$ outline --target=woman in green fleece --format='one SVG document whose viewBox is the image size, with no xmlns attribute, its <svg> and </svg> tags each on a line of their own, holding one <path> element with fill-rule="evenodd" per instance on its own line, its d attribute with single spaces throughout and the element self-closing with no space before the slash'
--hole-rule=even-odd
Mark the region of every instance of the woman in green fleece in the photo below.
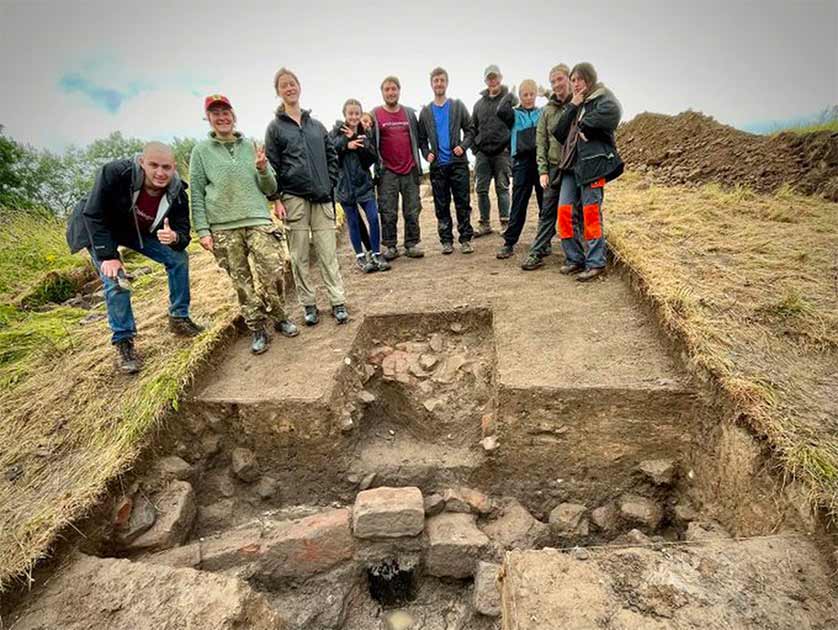
<svg viewBox="0 0 838 630">
<path fill-rule="evenodd" d="M 286 317 L 283 275 L 284 260 L 281 243 L 283 236 L 273 224 L 266 197 L 277 190 L 276 178 L 263 150 L 234 130 L 236 118 L 229 100 L 223 95 L 215 94 L 205 98 L 205 111 L 212 130 L 208 139 L 197 144 L 192 151 L 190 165 L 191 206 L 193 223 L 203 248 L 214 254 L 218 263 L 229 274 L 237 293 L 244 321 L 252 333 L 251 351 L 257 355 L 267 350 L 269 339 L 265 324 L 272 320 L 277 331 L 288 337 L 298 335 L 298 328 Z M 252 273 L 248 258 L 252 258 L 255 277 Z"/>
</svg>

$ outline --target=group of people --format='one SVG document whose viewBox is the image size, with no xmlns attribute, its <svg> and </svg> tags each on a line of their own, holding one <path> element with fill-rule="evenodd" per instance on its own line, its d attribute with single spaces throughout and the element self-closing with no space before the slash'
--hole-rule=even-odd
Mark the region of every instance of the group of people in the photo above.
<svg viewBox="0 0 838 630">
<path fill-rule="evenodd" d="M 245 138 L 236 128 L 236 113 L 228 97 L 216 93 L 205 98 L 204 111 L 211 129 L 208 138 L 194 146 L 189 165 L 189 186 L 178 177 L 172 148 L 157 142 L 148 143 L 140 157 L 109 162 L 99 171 L 92 192 L 77 204 L 68 226 L 68 241 L 73 252 L 86 247 L 102 277 L 112 337 L 123 373 L 134 373 L 140 368 L 133 341 L 136 331 L 130 300 L 131 286 L 116 248 L 123 245 L 165 265 L 169 281 L 171 330 L 179 335 L 198 335 L 203 328 L 189 317 L 188 255 L 191 227 L 233 281 L 245 324 L 252 333 L 251 351 L 258 355 L 269 347 L 269 325 L 285 337 L 300 334 L 286 311 L 283 275 L 286 247 L 306 326 L 320 322 L 309 258 L 312 245 L 336 323 L 344 324 L 349 318 L 336 248 L 336 201 L 343 208 L 358 270 L 367 273 L 389 270 L 397 257 L 423 258 L 419 218 L 422 157 L 428 164 L 442 254 L 454 252 L 454 228 L 450 206 L 453 199 L 460 252 L 474 253 L 472 239 L 492 233 L 489 185 L 494 181 L 503 241 L 496 258 L 511 258 L 525 223 L 528 204 L 534 189 L 540 210 L 537 234 L 521 266 L 528 271 L 542 266 L 557 229 L 566 260 L 559 270 L 586 282 L 600 274 L 606 265 L 602 220 L 603 185 L 623 172 L 613 136 L 621 116 L 620 102 L 601 84 L 591 63 L 579 63 L 571 70 L 562 63 L 551 69 L 549 94 L 530 79 L 520 83 L 516 95 L 503 85 L 500 69 L 492 64 L 483 71 L 486 88 L 470 113 L 463 101 L 448 97 L 449 75 L 442 67 L 429 73 L 433 99 L 418 112 L 400 103 L 400 79 L 390 75 L 380 83 L 383 104 L 366 113 L 359 101 L 349 98 L 331 131 L 300 106 L 301 84 L 295 72 L 283 67 L 274 76 L 274 88 L 281 102 L 267 129 L 263 147 Z M 471 227 L 469 149 L 474 153 L 479 225 Z M 403 252 L 398 245 L 399 201 L 403 218 Z M 535 106 L 539 96 L 548 98 L 545 107 Z M 511 205 L 508 190 L 511 175 L 513 187 Z M 285 224 L 280 230 L 270 214 Z"/>
</svg>

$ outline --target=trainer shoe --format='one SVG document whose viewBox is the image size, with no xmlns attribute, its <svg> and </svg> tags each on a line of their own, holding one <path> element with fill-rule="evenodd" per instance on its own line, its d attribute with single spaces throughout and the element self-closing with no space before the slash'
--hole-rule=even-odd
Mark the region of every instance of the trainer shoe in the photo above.
<svg viewBox="0 0 838 630">
<path fill-rule="evenodd" d="M 119 369 L 122 373 L 129 374 L 136 374 L 139 370 L 139 362 L 134 348 L 133 339 L 130 338 L 119 341 L 115 345 L 118 355 Z"/>
<path fill-rule="evenodd" d="M 513 255 L 514 251 L 512 246 L 504 245 L 496 252 L 496 259 L 508 259 Z"/>
<path fill-rule="evenodd" d="M 377 267 L 377 271 L 387 271 L 391 269 L 391 265 L 378 254 L 372 254 L 372 258 L 373 262 Z"/>
<path fill-rule="evenodd" d="M 453 244 L 451 243 L 447 243 L 447 242 L 442 244 L 442 253 L 443 255 L 447 255 L 452 254 L 454 250 L 453 248 Z"/>
<path fill-rule="evenodd" d="M 406 248 L 405 255 L 411 258 L 424 258 L 424 253 L 420 245 L 418 244 Z"/>
<path fill-rule="evenodd" d="M 560 267 L 559 272 L 564 275 L 570 275 L 584 271 L 583 267 L 579 265 L 571 263 L 565 263 Z"/>
<path fill-rule="evenodd" d="M 336 320 L 338 324 L 344 324 L 349 320 L 349 315 L 345 305 L 341 304 L 332 306 L 332 313 Z"/>
<path fill-rule="evenodd" d="M 318 310 L 316 305 L 305 305 L 304 308 L 304 318 L 306 326 L 313 326 L 319 323 L 319 317 Z"/>
<path fill-rule="evenodd" d="M 287 319 L 276 322 L 274 326 L 276 331 L 286 337 L 296 337 L 299 333 L 299 329 L 294 323 Z"/>
<path fill-rule="evenodd" d="M 522 263 L 520 267 L 524 270 L 533 270 L 537 269 L 541 267 L 545 264 L 542 257 L 534 253 L 530 253 Z"/>
<path fill-rule="evenodd" d="M 374 272 L 378 270 L 377 266 L 372 262 L 368 253 L 361 256 L 356 256 L 355 262 L 356 268 L 363 273 L 370 273 Z"/>
<path fill-rule="evenodd" d="M 397 258 L 401 255 L 397 247 L 393 246 L 394 247 L 387 247 L 383 253 L 383 258 L 388 261 L 391 261 Z"/>
<path fill-rule="evenodd" d="M 580 273 L 576 278 L 577 281 L 582 282 L 587 282 L 591 280 L 605 272 L 604 268 L 590 268 Z"/>
<path fill-rule="evenodd" d="M 269 344 L 269 339 L 264 327 L 258 330 L 252 332 L 252 340 L 250 349 L 252 354 L 256 354 L 256 355 L 264 353 L 267 349 Z"/>
<path fill-rule="evenodd" d="M 201 333 L 204 329 L 204 327 L 196 323 L 189 317 L 177 317 L 169 316 L 169 327 L 171 332 L 178 336 L 189 337 L 194 337 Z"/>
<path fill-rule="evenodd" d="M 493 233 L 493 230 L 490 225 L 486 224 L 479 224 L 477 229 L 475 232 L 474 237 L 477 238 L 488 235 Z"/>
<path fill-rule="evenodd" d="M 474 248 L 471 241 L 466 241 L 460 244 L 461 254 L 470 254 L 475 252 Z"/>
</svg>

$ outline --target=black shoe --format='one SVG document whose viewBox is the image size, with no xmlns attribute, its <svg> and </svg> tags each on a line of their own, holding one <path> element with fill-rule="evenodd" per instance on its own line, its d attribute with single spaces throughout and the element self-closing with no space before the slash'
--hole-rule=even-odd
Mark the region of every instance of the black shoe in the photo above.
<svg viewBox="0 0 838 630">
<path fill-rule="evenodd" d="M 424 257 L 424 253 L 420 245 L 418 244 L 406 248 L 405 255 L 411 258 L 420 258 Z"/>
<path fill-rule="evenodd" d="M 544 265 L 544 261 L 542 257 L 531 252 L 523 262 L 521 266 L 522 270 L 534 270 L 543 266 Z"/>
<path fill-rule="evenodd" d="M 505 259 L 509 258 L 513 255 L 514 251 L 512 246 L 504 245 L 497 251 L 496 256 L 497 259 Z"/>
<path fill-rule="evenodd" d="M 318 310 L 316 305 L 304 305 L 305 316 L 304 314 L 305 324 L 308 326 L 313 326 L 319 323 L 319 317 Z"/>
<path fill-rule="evenodd" d="M 580 273 L 576 278 L 577 281 L 582 282 L 586 282 L 592 280 L 598 276 L 604 273 L 605 269 L 603 268 L 590 268 Z"/>
<path fill-rule="evenodd" d="M 343 304 L 332 306 L 332 313 L 336 320 L 338 324 L 345 324 L 349 318 L 349 314 L 346 308 Z"/>
<path fill-rule="evenodd" d="M 274 326 L 276 331 L 286 337 L 294 337 L 299 334 L 299 330 L 295 324 L 288 319 L 276 322 Z"/>
<path fill-rule="evenodd" d="M 387 247 L 383 253 L 383 258 L 388 261 L 391 261 L 397 258 L 401 255 L 397 247 L 393 246 L 394 247 Z"/>
<path fill-rule="evenodd" d="M 443 255 L 447 255 L 452 254 L 454 250 L 453 248 L 453 244 L 451 243 L 447 243 L 447 242 L 442 244 L 442 250 L 441 250 Z"/>
<path fill-rule="evenodd" d="M 581 272 L 585 269 L 582 266 L 571 263 L 565 263 L 560 267 L 559 272 L 564 275 L 570 275 Z"/>
<path fill-rule="evenodd" d="M 253 331 L 251 345 L 250 349 L 252 354 L 259 354 L 263 353 L 267 350 L 269 343 L 268 335 L 264 329 Z"/>
<path fill-rule="evenodd" d="M 480 224 L 474 234 L 474 237 L 477 238 L 491 234 L 493 230 L 490 225 L 486 224 Z"/>
<path fill-rule="evenodd" d="M 169 330 L 178 336 L 189 337 L 194 337 L 204 331 L 204 327 L 196 323 L 189 317 L 177 317 L 169 316 Z"/>
<path fill-rule="evenodd" d="M 377 254 L 372 254 L 372 258 L 373 262 L 377 267 L 378 271 L 387 271 L 391 269 L 391 265 L 385 260 Z"/>
<path fill-rule="evenodd" d="M 119 367 L 120 371 L 126 374 L 136 374 L 139 370 L 139 365 L 137 356 L 134 348 L 133 339 L 125 339 L 115 344 L 119 357 Z"/>
</svg>

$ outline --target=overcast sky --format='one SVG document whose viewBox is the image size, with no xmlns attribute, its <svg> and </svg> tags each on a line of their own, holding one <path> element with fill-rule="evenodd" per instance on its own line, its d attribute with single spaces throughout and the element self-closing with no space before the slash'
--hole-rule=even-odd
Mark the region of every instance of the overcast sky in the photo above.
<svg viewBox="0 0 838 630">
<path fill-rule="evenodd" d="M 691 108 L 736 126 L 808 115 L 838 102 L 838 0 L 814 1 L 589 1 L 577 3 L 550 1 L 463 2 L 427 0 L 406 6 L 399 2 L 256 1 L 199 2 L 32 0 L 0 0 L 0 122 L 8 135 L 37 146 L 59 149 L 70 143 L 83 144 L 118 129 L 126 135 L 158 139 L 205 134 L 202 97 L 217 90 L 230 96 L 242 131 L 261 138 L 277 102 L 272 85 L 273 72 L 283 64 L 295 70 L 301 79 L 303 105 L 330 127 L 347 97 L 360 98 L 366 109 L 380 102 L 379 81 L 391 72 L 402 78 L 402 103 L 418 107 L 432 98 L 427 73 L 438 64 L 448 69 L 451 79 L 449 94 L 472 106 L 483 86 L 482 71 L 487 64 L 498 63 L 509 85 L 531 77 L 546 86 L 549 67 L 559 62 L 591 61 L 624 105 L 625 120 L 644 110 L 673 114 Z"/>
</svg>

